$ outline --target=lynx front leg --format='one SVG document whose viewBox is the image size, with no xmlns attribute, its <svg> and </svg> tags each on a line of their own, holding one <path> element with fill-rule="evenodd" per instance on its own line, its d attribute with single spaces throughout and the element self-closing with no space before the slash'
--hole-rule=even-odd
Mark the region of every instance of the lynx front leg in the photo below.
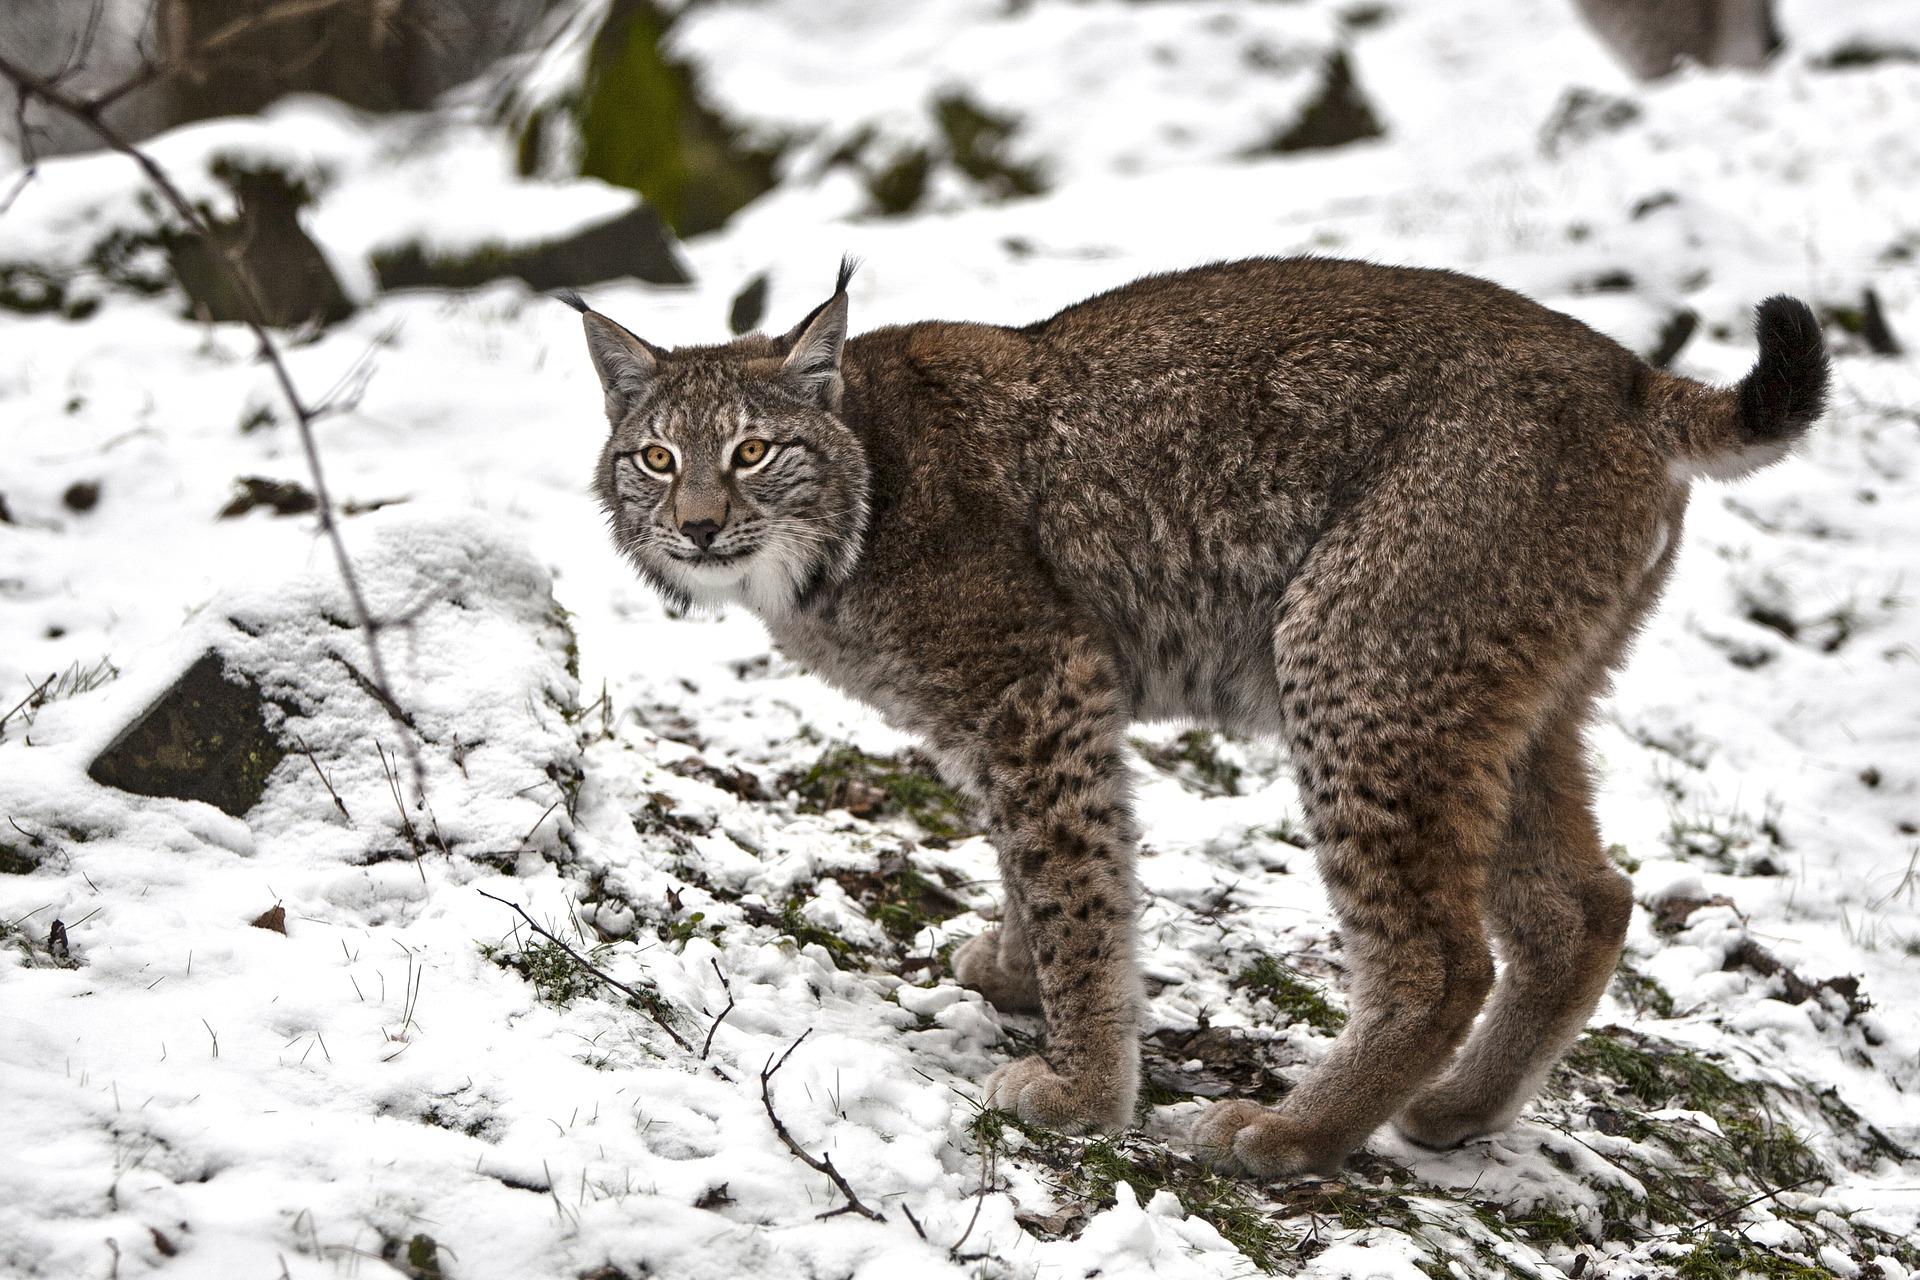
<svg viewBox="0 0 1920 1280">
<path fill-rule="evenodd" d="M 991 826 L 1010 900 L 1018 913 L 1048 1031 L 1047 1053 L 1006 1065 L 988 1080 L 985 1101 L 1029 1121 L 1070 1132 L 1123 1129 L 1132 1117 L 1138 1082 L 1137 1024 L 1141 999 L 1134 950 L 1133 830 L 1121 746 L 1124 725 L 1115 682 L 1103 662 L 1082 653 L 1067 653 L 1051 671 L 1018 681 L 1006 695 L 982 742 Z M 1005 932 L 1000 935 L 997 972 L 1002 971 L 1009 949 Z"/>
</svg>

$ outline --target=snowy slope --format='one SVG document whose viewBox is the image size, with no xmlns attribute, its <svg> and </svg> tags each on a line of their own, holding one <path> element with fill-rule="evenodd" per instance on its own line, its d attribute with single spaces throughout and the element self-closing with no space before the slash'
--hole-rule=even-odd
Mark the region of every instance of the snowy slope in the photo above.
<svg viewBox="0 0 1920 1280">
<path fill-rule="evenodd" d="M 0 818 L 0 918 L 0 1275 L 890 1276 L 1589 1275 L 1912 1275 L 1920 1262 L 1920 930 L 1920 371 L 1836 327 L 1836 410 L 1802 455 L 1740 486 L 1697 489 L 1676 582 L 1593 733 L 1605 824 L 1640 897 L 1626 970 L 1571 1064 L 1509 1134 L 1437 1157 L 1380 1133 L 1341 1181 L 1265 1187 L 1206 1177 L 1179 1156 L 1183 1120 L 1222 1091 L 1270 1095 L 1324 1051 L 1338 1022 L 1340 956 L 1282 758 L 1269 744 L 1139 731 L 1151 1108 L 1139 1135 L 1091 1145 L 979 1119 L 977 1082 L 1039 1033 L 945 980 L 938 954 L 982 927 L 998 893 L 992 853 L 928 783 L 848 756 L 896 757 L 911 745 L 777 656 L 750 616 L 671 618 L 612 555 L 584 484 L 604 426 L 574 316 L 514 283 L 469 292 L 390 295 L 289 355 L 302 387 L 358 389 L 319 429 L 337 495 L 363 507 L 346 532 L 383 612 L 410 620 L 382 637 L 403 704 L 421 730 L 426 804 L 397 808 L 383 768 L 400 735 L 328 654 L 359 660 L 311 516 L 216 518 L 241 476 L 301 480 L 300 452 L 240 331 L 183 322 L 173 299 L 112 296 L 87 320 L 0 316 L 0 713 L 54 672 L 64 693 L 0 735 Z M 1920 47 L 1903 4 L 1782 6 L 1803 47 L 1763 77 L 1697 73 L 1635 89 L 1554 0 L 1453 0 L 1349 31 L 1333 6 L 1028 4 L 1011 29 L 1111 31 L 1103 103 L 1134 91 L 1186 131 L 1127 145 L 1102 110 L 1078 114 L 1016 41 L 981 38 L 982 6 L 947 2 L 886 23 L 873 6 L 781 4 L 704 9 L 679 37 L 743 117 L 772 117 L 782 85 L 843 39 L 877 79 L 865 111 L 904 122 L 949 71 L 1009 86 L 993 105 L 1045 113 L 1033 149 L 1076 156 L 1047 196 L 987 205 L 956 186 L 928 214 L 864 221 L 839 179 L 802 174 L 689 251 L 696 288 L 600 287 L 593 303 L 657 342 L 714 341 L 741 282 L 771 268 L 770 326 L 819 301 L 842 249 L 867 259 L 852 288 L 855 327 L 933 316 L 1021 322 L 1147 271 L 1247 253 L 1325 252 L 1464 269 L 1513 285 L 1645 350 L 1681 309 L 1700 318 L 1679 368 L 1725 381 L 1751 361 L 1750 306 L 1777 290 L 1847 312 L 1871 283 L 1895 335 L 1920 343 L 1920 65 L 1813 66 L 1858 35 Z M 337 261 L 363 254 L 394 223 L 479 235 L 489 181 L 527 217 L 561 217 L 489 165 L 478 133 L 351 123 L 296 103 L 274 131 L 226 123 L 168 140 L 189 172 L 217 141 L 322 161 L 330 183 L 310 225 Z M 86 762 L 208 646 L 297 692 L 313 757 L 290 754 L 246 819 L 93 785 Z M 1151 72 L 1217 60 L 1224 37 L 1279 40 L 1346 40 L 1386 138 L 1293 158 L 1235 159 L 1283 103 L 1260 77 Z M 110 159 L 53 162 L 0 223 L 0 248 L 79 252 L 74 210 L 130 199 Z M 1576 85 L 1635 108 L 1613 131 L 1543 133 Z M 486 893 L 519 905 L 641 998 L 605 989 Z M 771 1115 L 805 1153 L 826 1154 L 880 1221 L 842 1212 L 844 1196 L 784 1146 Z M 460 182 L 423 183 L 418 156 L 474 157 Z M 792 109 L 825 126 L 848 108 L 825 89 Z M 88 511 L 63 499 L 77 482 L 100 487 Z M 248 924 L 279 903 L 285 934 Z"/>
</svg>

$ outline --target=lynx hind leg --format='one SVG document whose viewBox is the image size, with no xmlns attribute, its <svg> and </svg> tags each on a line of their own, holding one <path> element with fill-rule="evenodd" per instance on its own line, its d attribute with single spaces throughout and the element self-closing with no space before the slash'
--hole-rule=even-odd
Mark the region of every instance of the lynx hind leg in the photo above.
<svg viewBox="0 0 1920 1280">
<path fill-rule="evenodd" d="M 1134 951 L 1133 829 L 1122 748 L 1124 725 L 1116 681 L 1102 661 L 1069 649 L 1047 673 L 1018 681 L 1005 695 L 985 734 L 991 835 L 1033 964 L 1033 976 L 1048 1029 L 1046 1056 L 1023 1058 L 1000 1069 L 986 1082 L 985 1103 L 1016 1113 L 1022 1120 L 1069 1132 L 1122 1129 L 1131 1121 L 1138 1087 L 1138 1024 L 1141 996 Z M 1002 929 L 997 963 L 1007 960 L 1007 934 Z"/>
<path fill-rule="evenodd" d="M 1420 1091 L 1395 1123 L 1409 1140 L 1431 1147 L 1445 1147 L 1505 1128 L 1536 1091 L 1550 1069 L 1586 1023 L 1616 968 L 1632 907 L 1630 884 L 1610 865 L 1593 817 L 1590 781 L 1580 732 L 1583 713 L 1574 713 L 1546 728 L 1516 777 L 1510 813 L 1489 880 L 1488 912 L 1504 964 L 1486 1015 L 1447 1072 Z"/>
<path fill-rule="evenodd" d="M 955 978 L 963 985 L 978 991 L 997 1008 L 1007 1012 L 1034 1013 L 1042 1010 L 1040 989 L 1018 899 L 1010 886 L 1006 892 L 1000 925 L 963 942 L 953 953 L 952 970 Z"/>
<path fill-rule="evenodd" d="M 1506 736 L 1490 716 L 1469 710 L 1485 700 L 1469 675 L 1421 683 L 1343 669 L 1308 649 L 1281 667 L 1290 731 L 1321 873 L 1338 918 L 1351 978 L 1349 1023 L 1328 1054 L 1275 1110 L 1236 1100 L 1215 1105 L 1201 1116 L 1192 1135 L 1198 1155 L 1212 1163 L 1269 1178 L 1303 1172 L 1330 1173 L 1441 1066 L 1465 1037 L 1493 982 L 1493 965 L 1482 927 L 1484 870 L 1495 839 L 1508 767 L 1497 746 Z M 1398 705 L 1375 700 L 1368 690 L 1395 690 Z M 1344 644 L 1336 653 L 1353 655 L 1388 651 Z"/>
</svg>

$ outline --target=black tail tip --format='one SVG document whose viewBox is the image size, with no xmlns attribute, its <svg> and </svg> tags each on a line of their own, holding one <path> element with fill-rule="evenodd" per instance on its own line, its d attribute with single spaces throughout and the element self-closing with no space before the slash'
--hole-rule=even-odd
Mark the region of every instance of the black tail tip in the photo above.
<svg viewBox="0 0 1920 1280">
<path fill-rule="evenodd" d="M 1755 366 L 1740 385 L 1742 427 L 1750 441 L 1785 441 L 1799 436 L 1825 413 L 1830 375 L 1829 360 L 1818 322 L 1812 310 L 1798 299 L 1778 294 L 1763 301 L 1755 311 L 1759 353 Z"/>
</svg>

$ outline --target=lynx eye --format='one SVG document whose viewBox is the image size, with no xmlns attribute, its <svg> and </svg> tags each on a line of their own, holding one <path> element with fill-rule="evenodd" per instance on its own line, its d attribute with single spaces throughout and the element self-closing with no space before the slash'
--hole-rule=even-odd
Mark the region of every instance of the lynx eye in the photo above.
<svg viewBox="0 0 1920 1280">
<path fill-rule="evenodd" d="M 740 443 L 734 453 L 734 465 L 738 467 L 752 467 L 766 458 L 770 447 L 767 441 L 752 437 Z"/>
<path fill-rule="evenodd" d="M 673 471 L 674 461 L 671 451 L 663 445 L 653 444 L 641 450 L 639 456 L 644 466 L 651 471 L 664 474 Z"/>
</svg>

